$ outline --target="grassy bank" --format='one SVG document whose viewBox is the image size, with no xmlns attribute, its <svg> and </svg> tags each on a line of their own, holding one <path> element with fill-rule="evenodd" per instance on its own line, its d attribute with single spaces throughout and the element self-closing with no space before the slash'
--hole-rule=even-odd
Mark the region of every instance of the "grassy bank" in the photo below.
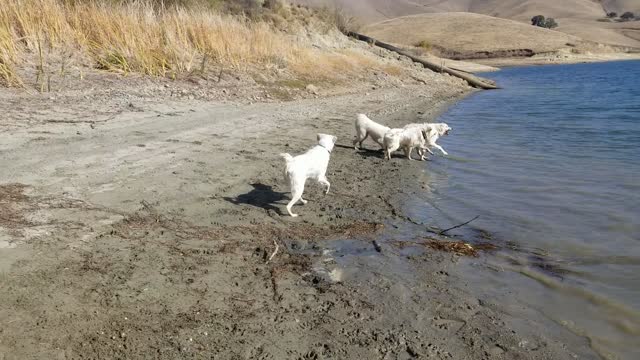
<svg viewBox="0 0 640 360">
<path fill-rule="evenodd" d="M 247 2 L 204 1 L 124 1 L 4 0 L 0 12 L 0 82 L 6 86 L 24 86 L 26 76 L 35 75 L 36 85 L 44 89 L 47 77 L 54 73 L 63 74 L 70 71 L 81 77 L 83 69 L 100 69 L 124 74 L 135 73 L 175 78 L 196 72 L 204 72 L 219 68 L 242 71 L 253 70 L 283 69 L 298 77 L 331 78 L 336 72 L 360 71 L 363 67 L 386 68 L 373 57 L 347 50 L 322 51 L 310 45 L 301 34 L 312 32 L 320 34 L 337 33 L 336 24 L 330 16 L 323 16 L 320 12 L 301 7 L 295 7 L 272 1 L 258 5 L 241 5 Z"/>
</svg>

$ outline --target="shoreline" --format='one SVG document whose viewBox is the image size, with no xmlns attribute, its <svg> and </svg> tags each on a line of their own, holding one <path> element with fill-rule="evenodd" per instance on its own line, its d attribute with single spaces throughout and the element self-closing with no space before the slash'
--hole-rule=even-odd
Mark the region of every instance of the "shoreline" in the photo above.
<svg viewBox="0 0 640 360">
<path fill-rule="evenodd" d="M 396 157 L 387 163 L 377 150 L 354 151 L 351 144 L 354 113 L 363 112 L 393 127 L 407 122 L 432 120 L 474 91 L 463 85 L 444 81 L 430 86 L 384 87 L 368 92 L 279 103 L 137 102 L 111 120 L 93 124 L 83 122 L 39 122 L 5 131 L 1 146 L 6 158 L 0 181 L 0 199 L 10 206 L 0 239 L 11 245 L 0 248 L 1 302 L 10 306 L 12 312 L 0 311 L 0 320 L 7 326 L 0 335 L 0 352 L 19 357 L 147 357 L 154 348 L 158 358 L 217 356 L 224 358 L 404 358 L 421 357 L 452 358 L 572 358 L 575 354 L 594 359 L 586 340 L 558 328 L 547 336 L 547 326 L 532 318 L 504 312 L 499 304 L 485 302 L 469 293 L 456 264 L 464 259 L 417 244 L 399 247 L 392 240 L 413 240 L 430 236 L 424 227 L 410 223 L 401 209 L 406 198 L 420 197 L 425 163 Z M 280 152 L 300 153 L 313 145 L 317 131 L 337 134 L 339 140 L 329 166 L 330 195 L 324 196 L 315 184 L 308 185 L 309 204 L 296 209 L 302 216 L 296 219 L 282 215 L 289 196 L 281 175 Z M 67 111 L 86 115 L 84 107 L 70 102 Z M 366 149 L 378 149 L 368 140 Z"/>
<path fill-rule="evenodd" d="M 620 61 L 635 61 L 640 60 L 640 53 L 624 53 L 584 54 L 552 54 L 540 54 L 527 58 L 506 58 L 482 59 L 468 60 L 481 65 L 494 67 L 498 68 L 522 66 L 553 65 L 567 65 L 585 63 L 615 62 Z"/>
</svg>

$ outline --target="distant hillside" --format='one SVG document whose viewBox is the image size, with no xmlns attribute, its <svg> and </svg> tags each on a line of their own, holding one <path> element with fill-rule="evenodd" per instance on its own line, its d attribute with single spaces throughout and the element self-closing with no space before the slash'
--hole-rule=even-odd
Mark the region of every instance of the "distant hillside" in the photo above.
<svg viewBox="0 0 640 360">
<path fill-rule="evenodd" d="M 422 44 L 422 46 L 436 48 L 444 57 L 461 59 L 472 58 L 516 56 L 522 56 L 554 51 L 567 47 L 567 43 L 576 43 L 580 39 L 567 34 L 525 24 L 520 22 L 477 14 L 460 12 L 423 14 L 400 17 L 369 25 L 362 30 L 366 34 L 383 41 L 399 44 L 413 45 Z"/>
<path fill-rule="evenodd" d="M 604 9 L 608 12 L 614 11 L 620 14 L 625 11 L 630 11 L 640 15 L 640 1 L 636 0 L 602 0 L 600 1 L 602 4 Z"/>
<path fill-rule="evenodd" d="M 640 47 L 640 21 L 621 23 L 596 21 L 604 18 L 607 12 L 614 11 L 621 15 L 624 11 L 631 11 L 640 16 L 640 0 L 480 0 L 361 0 L 357 1 L 347 0 L 294 0 L 295 2 L 318 6 L 335 6 L 336 4 L 355 16 L 366 25 L 402 16 L 429 13 L 456 12 L 470 12 L 519 21 L 525 23 L 529 23 L 531 17 L 539 14 L 549 17 L 554 17 L 560 25 L 556 30 L 579 36 L 587 40 L 612 44 L 635 47 Z"/>
<path fill-rule="evenodd" d="M 296 2 L 319 6 L 332 6 L 336 4 L 348 10 L 365 22 L 370 23 L 401 16 L 423 13 L 440 12 L 470 12 L 505 18 L 527 20 L 538 14 L 548 14 L 554 17 L 587 17 L 596 18 L 604 16 L 606 12 L 614 11 L 620 13 L 624 11 L 632 11 L 640 14 L 640 1 L 636 0 L 503 0 L 361 0 L 357 1 L 347 0 L 296 0 Z"/>
</svg>

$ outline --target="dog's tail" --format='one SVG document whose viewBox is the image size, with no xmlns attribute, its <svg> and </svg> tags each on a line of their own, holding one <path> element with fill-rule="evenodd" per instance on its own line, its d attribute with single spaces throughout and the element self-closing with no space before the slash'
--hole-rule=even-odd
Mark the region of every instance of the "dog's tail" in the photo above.
<svg viewBox="0 0 640 360">
<path fill-rule="evenodd" d="M 287 153 L 278 154 L 285 159 L 286 163 L 286 168 L 284 172 L 284 178 L 286 182 L 289 178 L 289 175 L 290 165 L 293 160 L 293 156 Z"/>
<path fill-rule="evenodd" d="M 286 153 L 280 153 L 282 154 L 278 154 L 285 159 L 287 163 L 291 162 L 293 159 L 293 158 L 290 154 Z"/>
</svg>

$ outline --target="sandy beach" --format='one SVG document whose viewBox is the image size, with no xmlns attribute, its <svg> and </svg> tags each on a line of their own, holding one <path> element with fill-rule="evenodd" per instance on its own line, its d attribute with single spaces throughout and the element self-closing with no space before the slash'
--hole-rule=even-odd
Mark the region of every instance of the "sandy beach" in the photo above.
<svg viewBox="0 0 640 360">
<path fill-rule="evenodd" d="M 17 95 L 7 90 L 3 93 L 2 168 L 0 175 L 0 289 L 0 359 L 52 358 L 63 359 L 92 358 L 341 359 L 554 359 L 595 358 L 588 341 L 540 318 L 529 309 L 487 302 L 469 292 L 456 264 L 468 259 L 423 246 L 428 239 L 439 238 L 403 214 L 403 202 L 422 193 L 421 174 L 428 170 L 428 164 L 396 157 L 387 163 L 372 142 L 361 152 L 352 148 L 354 114 L 363 112 L 394 127 L 412 121 L 428 121 L 471 91 L 465 84 L 441 76 L 432 86 L 413 85 L 385 87 L 290 101 L 198 100 L 146 97 Z M 301 153 L 314 144 L 318 131 L 339 136 L 328 171 L 332 191 L 324 197 L 319 186 L 308 184 L 309 204 L 296 209 L 302 216 L 296 220 L 284 215 L 289 194 L 282 178 L 283 164 L 278 152 Z"/>
</svg>

